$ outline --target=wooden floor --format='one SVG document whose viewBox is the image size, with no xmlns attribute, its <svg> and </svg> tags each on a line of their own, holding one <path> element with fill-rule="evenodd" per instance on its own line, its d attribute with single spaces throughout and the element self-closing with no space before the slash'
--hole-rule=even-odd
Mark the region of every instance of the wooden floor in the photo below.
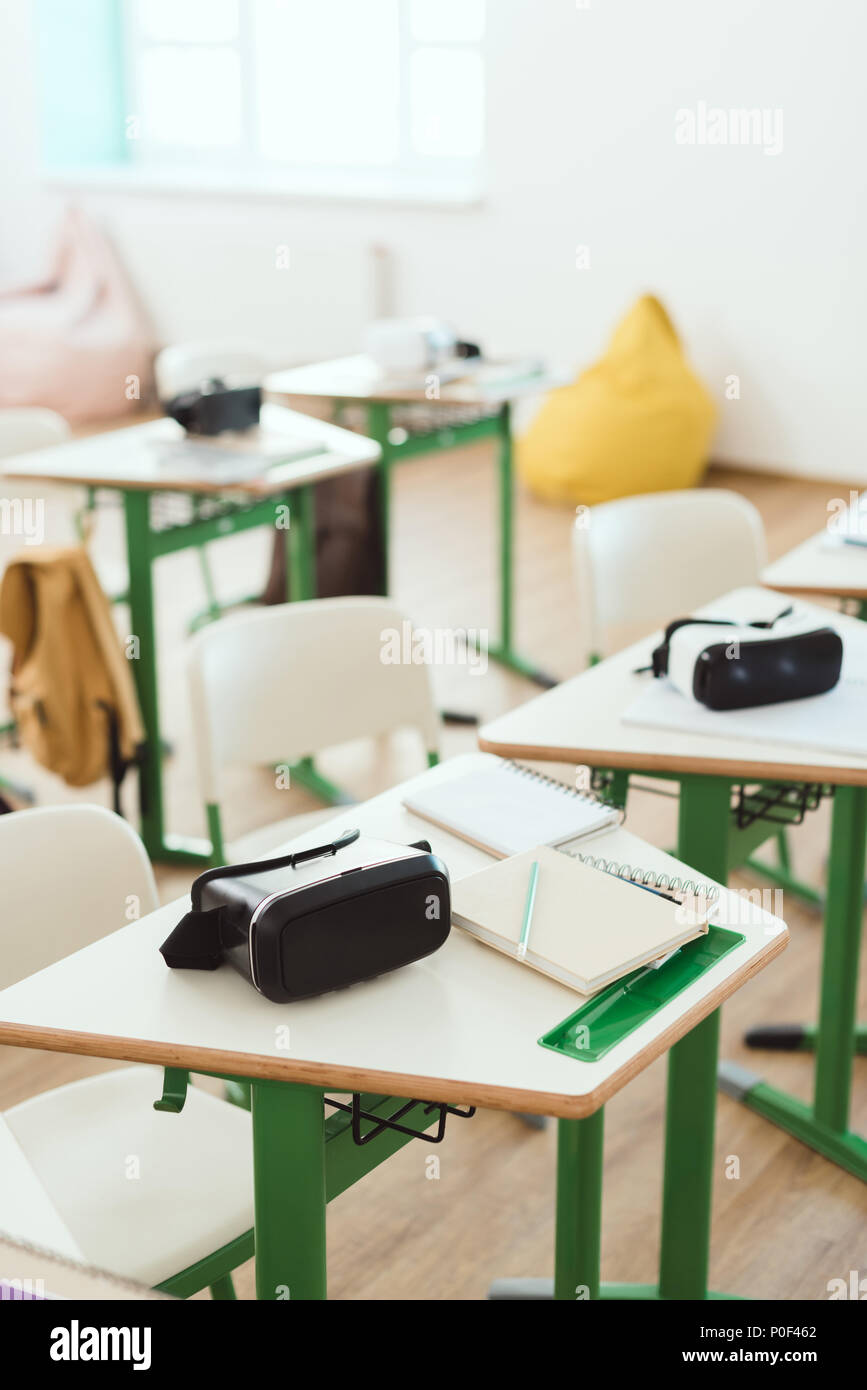
<svg viewBox="0 0 867 1390">
<path fill-rule="evenodd" d="M 414 1142 L 329 1207 L 329 1296 L 339 1299 L 481 1299 L 494 1277 L 552 1272 L 554 1132 L 529 1131 L 512 1115 L 485 1111 L 470 1121 L 452 1121 L 443 1146 Z M 711 1286 L 749 1297 L 825 1299 L 829 1280 L 867 1269 L 867 1192 L 861 1184 L 725 1097 L 719 1097 Z M 481 445 L 460 455 L 419 461 L 397 473 L 394 567 L 397 597 L 420 626 L 496 628 L 494 474 L 489 449 Z M 638 1077 L 606 1110 L 603 1277 L 608 1280 L 654 1280 L 658 1249 L 665 1067 L 661 1060 Z M 564 677 L 580 668 L 569 560 L 570 515 L 521 496 L 518 517 L 517 625 L 520 646 L 541 665 Z M 745 1026 L 761 1020 L 814 1019 L 822 927 L 818 916 L 787 897 L 783 913 L 793 933 L 789 950 L 726 1005 L 723 1017 L 723 1053 L 807 1098 L 813 1069 L 809 1057 L 750 1054 L 739 1042 Z M 203 821 L 194 786 L 182 657 L 186 620 L 203 600 L 195 557 L 181 555 L 162 560 L 157 587 L 161 626 L 161 688 L 165 730 L 175 752 L 168 767 L 168 805 L 172 829 L 202 834 Z M 735 488 L 754 500 L 764 517 L 772 559 L 823 525 L 829 497 L 848 495 L 848 488 L 717 469 L 708 482 Z M 269 769 L 231 777 L 228 831 L 235 834 L 315 806 L 301 790 L 277 790 Z M 103 1068 L 106 1063 L 0 1048 L 0 1109 L 40 1090 Z M 455 669 L 436 672 L 441 704 L 492 716 L 534 695 L 534 687 L 491 666 L 485 675 Z M 355 747 L 337 751 L 325 768 L 363 797 L 419 767 L 418 749 L 402 744 L 389 759 Z M 266 568 L 263 536 L 251 533 L 218 546 L 220 581 L 225 594 L 250 591 Z M 674 802 L 640 792 L 629 801 L 629 828 L 664 847 L 674 843 Z M 20 755 L 2 751 L 0 771 L 34 788 L 42 801 L 106 799 L 102 788 L 75 794 Z M 823 808 L 795 836 L 796 867 L 819 883 L 827 850 L 828 816 Z M 852 1123 L 867 1130 L 867 1062 L 856 1060 Z M 445 757 L 475 747 L 473 729 L 447 727 L 442 742 Z M 157 870 L 163 901 L 185 892 L 191 876 L 186 872 Z M 100 546 L 120 554 L 119 518 L 109 514 L 101 524 Z M 235 1278 L 240 1297 L 253 1297 L 252 1266 L 245 1266 Z"/>
</svg>

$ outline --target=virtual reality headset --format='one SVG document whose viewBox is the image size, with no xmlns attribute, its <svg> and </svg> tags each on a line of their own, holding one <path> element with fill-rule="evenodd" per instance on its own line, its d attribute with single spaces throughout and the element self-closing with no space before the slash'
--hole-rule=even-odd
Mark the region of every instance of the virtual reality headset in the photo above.
<svg viewBox="0 0 867 1390">
<path fill-rule="evenodd" d="M 358 830 L 347 830 L 335 841 L 273 859 L 211 869 L 198 876 L 191 889 L 191 909 L 159 948 L 170 968 L 214 970 L 227 961 L 267 999 L 280 1004 L 311 997 L 373 978 L 427 956 L 443 945 L 450 932 L 450 890 L 448 869 L 425 841 L 405 846 L 361 836 Z"/>
<path fill-rule="evenodd" d="M 190 434 L 212 436 L 228 431 L 243 431 L 259 424 L 261 405 L 261 387 L 257 385 L 230 387 L 219 377 L 204 381 L 200 388 L 180 394 L 163 403 L 165 414 L 174 419 Z"/>
<path fill-rule="evenodd" d="M 667 625 L 663 642 L 653 651 L 651 669 L 655 677 L 667 676 L 675 687 L 683 694 L 715 710 L 742 709 L 815 696 L 834 688 L 840 677 L 843 653 L 842 637 L 829 626 L 816 626 L 815 620 L 793 617 L 790 607 L 771 620 L 742 624 L 727 620 L 681 618 Z"/>
</svg>

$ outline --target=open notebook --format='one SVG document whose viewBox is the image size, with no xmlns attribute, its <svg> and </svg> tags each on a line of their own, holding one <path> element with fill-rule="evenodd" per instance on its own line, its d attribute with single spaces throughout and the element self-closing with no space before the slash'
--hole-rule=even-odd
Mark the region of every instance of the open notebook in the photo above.
<svg viewBox="0 0 867 1390">
<path fill-rule="evenodd" d="M 458 880 L 452 887 L 452 920 L 479 940 L 588 996 L 628 973 L 665 955 L 707 931 L 707 924 L 688 907 L 587 866 L 569 856 L 542 845 Z M 534 909 L 526 956 L 517 957 L 532 862 L 539 863 Z"/>
<path fill-rule="evenodd" d="M 621 812 L 596 798 L 509 761 L 489 767 L 474 769 L 461 776 L 420 789 L 405 796 L 404 805 L 414 813 L 501 859 L 537 845 L 558 846 L 620 822 Z"/>
</svg>

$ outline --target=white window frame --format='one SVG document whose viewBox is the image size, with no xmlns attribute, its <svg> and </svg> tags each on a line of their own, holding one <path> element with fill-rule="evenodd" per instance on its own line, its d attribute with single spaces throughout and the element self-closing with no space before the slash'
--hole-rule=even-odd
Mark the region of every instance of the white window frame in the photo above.
<svg viewBox="0 0 867 1390">
<path fill-rule="evenodd" d="M 229 48 L 238 54 L 241 73 L 242 125 L 240 145 L 232 148 L 162 147 L 131 139 L 129 164 L 123 169 L 94 175 L 94 183 L 119 182 L 138 188 L 184 191 L 270 193 L 319 197 L 443 203 L 457 205 L 479 202 L 483 189 L 485 149 L 476 160 L 419 155 L 411 146 L 410 62 L 413 52 L 426 48 L 472 51 L 485 61 L 485 37 L 478 41 L 428 41 L 413 38 L 408 5 L 400 1 L 400 150 L 396 162 L 380 166 L 310 166 L 266 159 L 258 154 L 255 132 L 256 116 L 251 96 L 253 80 L 253 13 L 246 0 L 240 0 L 238 38 L 214 43 L 172 41 L 172 46 L 198 48 Z M 151 39 L 139 26 L 134 0 L 124 0 L 124 54 L 129 112 L 134 118 L 139 106 L 136 57 L 144 48 L 163 46 L 163 41 Z"/>
</svg>

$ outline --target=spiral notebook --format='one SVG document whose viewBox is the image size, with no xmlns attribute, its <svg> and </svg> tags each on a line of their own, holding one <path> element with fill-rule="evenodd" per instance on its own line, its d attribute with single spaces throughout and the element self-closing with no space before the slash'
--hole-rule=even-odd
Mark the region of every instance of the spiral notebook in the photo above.
<svg viewBox="0 0 867 1390">
<path fill-rule="evenodd" d="M 587 996 L 636 969 L 661 959 L 707 931 L 707 917 L 655 893 L 635 892 L 627 882 L 600 873 L 569 856 L 542 845 L 458 880 L 452 887 L 452 920 L 479 940 Z M 518 955 L 529 875 L 534 861 L 538 867 L 535 907 L 525 956 Z"/>
<path fill-rule="evenodd" d="M 619 823 L 623 813 L 589 793 L 584 793 L 513 762 L 502 762 L 498 766 L 475 769 L 450 780 L 423 787 L 405 797 L 404 804 L 411 812 L 502 860 L 537 845 L 555 847 Z"/>
</svg>

